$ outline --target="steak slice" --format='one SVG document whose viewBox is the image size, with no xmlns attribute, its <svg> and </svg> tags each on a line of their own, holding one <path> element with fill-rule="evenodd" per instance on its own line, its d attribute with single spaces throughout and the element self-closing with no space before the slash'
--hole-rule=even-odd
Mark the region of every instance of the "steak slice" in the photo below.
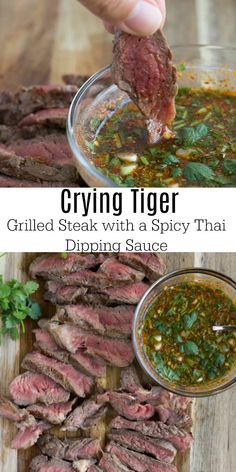
<svg viewBox="0 0 236 472">
<path fill-rule="evenodd" d="M 69 107 L 78 89 L 76 86 L 70 85 L 37 85 L 39 86 L 22 87 L 15 93 L 7 92 L 3 91 L 0 95 L 0 123 L 8 125 L 17 124 L 26 116 L 37 111 L 47 109 Z"/>
<path fill-rule="evenodd" d="M 142 272 L 138 271 L 118 261 L 115 257 L 107 258 L 99 268 L 99 273 L 102 273 L 113 280 L 119 281 L 124 284 L 126 283 L 139 282 L 143 280 L 146 275 Z"/>
<path fill-rule="evenodd" d="M 60 348 L 55 341 L 52 335 L 44 329 L 37 329 L 33 331 L 35 335 L 36 339 L 36 343 L 34 343 L 34 346 L 47 356 L 52 357 L 63 362 L 72 364 L 77 369 L 81 370 L 87 374 L 92 375 L 98 377 L 104 377 L 106 374 L 106 363 L 101 359 L 95 356 L 90 355 L 83 349 L 79 349 L 75 354 L 71 354 L 67 351 Z"/>
<path fill-rule="evenodd" d="M 139 432 L 145 436 L 149 436 L 153 438 L 162 439 L 168 441 L 178 450 L 182 451 L 187 449 L 191 446 L 192 440 L 192 435 L 189 433 L 179 429 L 177 427 L 164 424 L 162 422 L 150 421 L 143 421 L 137 422 L 129 421 L 119 416 L 111 421 L 110 427 L 114 429 L 129 429 L 134 431 Z"/>
<path fill-rule="evenodd" d="M 11 448 L 14 449 L 27 449 L 31 447 L 35 444 L 42 433 L 47 430 L 51 428 L 51 427 L 52 426 L 47 423 L 43 422 L 39 422 L 34 425 L 26 427 L 20 431 L 18 433 L 11 443 Z"/>
<path fill-rule="evenodd" d="M 71 463 L 62 460 L 51 458 L 53 459 L 49 459 L 47 456 L 41 455 L 37 455 L 32 461 L 30 465 L 30 472 L 74 472 L 75 469 L 72 467 Z"/>
<path fill-rule="evenodd" d="M 76 431 L 81 428 L 82 429 L 86 429 L 92 426 L 96 423 L 98 419 L 102 418 L 107 412 L 107 407 L 103 404 L 99 404 L 96 399 L 92 399 L 86 400 L 71 413 L 65 421 L 64 425 L 61 429 L 64 431 Z"/>
<path fill-rule="evenodd" d="M 48 281 L 45 285 L 44 299 L 54 304 L 66 304 L 75 303 L 78 301 L 83 301 L 83 296 L 87 293 L 87 288 L 83 287 L 64 286 L 57 282 L 52 281 Z"/>
<path fill-rule="evenodd" d="M 103 472 L 101 468 L 96 465 L 93 465 L 89 467 L 87 471 L 88 472 Z"/>
<path fill-rule="evenodd" d="M 65 135 L 61 133 L 51 133 L 44 137 L 37 137 L 30 139 L 22 139 L 9 145 L 4 149 L 1 145 L 0 150 L 0 172 L 14 178 L 35 181 L 39 180 L 61 182 L 67 181 L 73 183 L 78 182 L 78 174 L 72 158 L 71 152 Z"/>
<path fill-rule="evenodd" d="M 13 400 L 16 404 L 21 406 L 30 405 L 39 402 L 45 403 L 46 405 L 50 405 L 54 403 L 68 402 L 70 394 L 53 380 L 47 376 L 42 374 L 26 372 L 18 376 L 10 383 L 9 388 L 10 395 Z"/>
<path fill-rule="evenodd" d="M 7 419 L 16 423 L 21 422 L 28 419 L 29 415 L 28 413 L 25 409 L 21 409 L 11 401 L 7 398 L 3 396 L 0 396 L 0 417 L 7 418 Z"/>
<path fill-rule="evenodd" d="M 73 462 L 73 466 L 74 470 L 78 471 L 79 472 L 87 472 L 90 467 L 96 464 L 96 460 L 92 459 L 80 459 L 82 460 L 75 461 Z"/>
<path fill-rule="evenodd" d="M 115 411 L 119 414 L 130 420 L 140 420 L 138 421 L 149 419 L 154 416 L 155 412 L 155 408 L 149 404 L 140 404 L 135 397 L 130 395 L 126 393 L 122 393 L 113 391 L 110 391 L 98 396 L 97 399 L 98 403 L 104 403 L 109 402 Z"/>
<path fill-rule="evenodd" d="M 83 269 L 95 268 L 104 260 L 104 256 L 101 254 L 88 254 L 68 253 L 65 258 L 58 254 L 47 254 L 37 257 L 31 264 L 29 270 L 31 277 L 35 278 L 37 276 L 44 277 L 42 278 L 48 279 L 52 276 L 62 276 Z"/>
<path fill-rule="evenodd" d="M 76 305 L 67 305 L 63 307 L 57 307 L 56 315 L 53 319 L 63 322 L 72 322 L 79 327 L 86 329 L 91 329 L 96 331 L 99 333 L 111 336 L 130 336 L 134 311 L 133 307 L 122 305 L 111 308 L 112 307 L 87 305 L 83 304 Z"/>
<path fill-rule="evenodd" d="M 124 430 L 114 430 L 109 433 L 109 439 L 114 442 L 118 443 L 123 446 L 132 450 L 143 453 L 148 454 L 161 461 L 169 463 L 172 463 L 175 457 L 177 452 L 175 448 L 171 443 L 157 439 L 149 438 L 141 434 L 134 431 Z"/>
<path fill-rule="evenodd" d="M 66 128 L 66 124 L 68 113 L 68 108 L 53 108 L 51 109 L 42 110 L 35 112 L 37 113 L 32 113 L 25 117 L 21 120 L 18 126 L 23 127 L 33 127 L 35 131 L 42 126 L 46 126 L 48 128 L 52 127 L 56 127 L 64 129 Z"/>
<path fill-rule="evenodd" d="M 63 423 L 67 416 L 72 410 L 72 408 L 75 403 L 76 399 L 73 400 L 65 403 L 53 404 L 51 405 L 35 404 L 27 407 L 28 412 L 32 414 L 35 417 L 43 420 L 54 425 L 60 424 Z"/>
<path fill-rule="evenodd" d="M 74 393 L 80 397 L 84 397 L 92 391 L 93 385 L 93 381 L 92 377 L 87 376 L 70 365 L 64 363 L 48 357 L 36 351 L 29 353 L 23 358 L 22 367 L 30 370 L 36 372 L 47 375 L 56 382 L 58 383 L 70 392 Z"/>
<path fill-rule="evenodd" d="M 42 180 L 34 181 L 28 180 L 18 179 L 1 174 L 0 175 L 0 188 L 36 188 L 47 187 L 45 188 L 54 187 L 62 187 L 62 183 L 60 182 L 40 181 Z M 70 188 L 79 186 L 77 185 L 79 184 L 64 181 L 66 182 L 63 182 L 63 187 Z"/>
<path fill-rule="evenodd" d="M 162 462 L 156 459 L 154 459 L 149 456 L 132 451 L 123 447 L 118 444 L 111 442 L 106 447 L 106 451 L 113 457 L 117 457 L 119 461 L 127 467 L 131 467 L 134 471 L 139 472 L 177 472 L 177 468 L 173 464 L 169 464 L 165 462 Z"/>
<path fill-rule="evenodd" d="M 49 276 L 49 278 L 66 286 L 79 286 L 86 287 L 94 289 L 101 290 L 108 287 L 112 287 L 124 283 L 122 280 L 114 278 L 112 279 L 100 272 L 94 272 L 90 270 L 84 270 L 86 269 L 75 272 L 65 275 L 59 276 Z"/>
<path fill-rule="evenodd" d="M 173 66 L 172 61 L 172 55 L 165 38 L 160 30 L 153 35 L 146 37 L 140 37 L 117 31 L 115 35 L 114 54 L 112 69 L 114 81 L 121 90 L 125 91 L 138 107 L 145 116 L 150 145 L 158 142 L 162 136 L 173 137 L 173 134 L 170 129 L 171 124 L 175 117 L 175 109 L 174 98 L 177 92 L 176 77 L 176 70 Z"/>
<path fill-rule="evenodd" d="M 99 463 L 99 466 L 101 466 L 103 471 L 108 472 L 129 472 L 132 470 L 131 469 L 122 464 L 117 457 L 118 456 L 112 456 L 109 454 L 104 453 Z"/>
<path fill-rule="evenodd" d="M 62 440 L 55 436 L 48 434 L 44 434 L 39 440 L 37 445 L 42 453 L 48 456 L 60 459 L 64 459 L 69 461 L 73 461 L 77 459 L 85 459 L 96 458 L 98 454 L 99 450 L 99 441 L 95 439 L 89 438 L 68 439 Z"/>
<path fill-rule="evenodd" d="M 124 286 L 118 287 L 114 287 L 105 289 L 100 293 L 107 296 L 109 304 L 111 303 L 114 304 L 124 303 L 125 304 L 132 304 L 136 305 L 140 300 L 146 291 L 149 287 L 149 285 L 143 282 L 137 282 L 132 284 Z"/>
<path fill-rule="evenodd" d="M 119 260 L 123 263 L 135 268 L 136 269 L 142 271 L 145 275 L 150 281 L 150 282 L 154 282 L 163 275 L 165 274 L 166 270 L 166 266 L 160 255 L 156 253 L 148 253 L 119 253 Z"/>
<path fill-rule="evenodd" d="M 126 339 L 114 338 L 91 333 L 76 327 L 75 325 L 64 324 L 60 326 L 57 322 L 53 321 L 48 324 L 49 330 L 58 344 L 65 348 L 72 353 L 76 353 L 78 349 L 85 348 L 89 354 L 96 355 L 100 357 L 110 364 L 119 367 L 124 367 L 132 363 L 134 358 L 134 354 L 131 341 Z"/>
<path fill-rule="evenodd" d="M 169 425 L 174 425 L 181 429 L 188 430 L 190 430 L 193 424 L 191 417 L 183 410 L 182 409 L 178 410 L 170 408 L 164 405 L 160 405 L 156 407 L 156 411 L 158 414 L 160 421 Z"/>
</svg>

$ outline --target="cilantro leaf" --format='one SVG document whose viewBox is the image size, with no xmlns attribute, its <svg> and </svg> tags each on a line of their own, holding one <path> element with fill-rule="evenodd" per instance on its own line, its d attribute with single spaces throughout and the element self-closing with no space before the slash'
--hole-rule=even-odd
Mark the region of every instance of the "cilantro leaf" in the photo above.
<svg viewBox="0 0 236 472">
<path fill-rule="evenodd" d="M 198 346 L 192 341 L 188 340 L 184 345 L 184 350 L 186 354 L 191 355 L 197 355 L 199 351 Z"/>
<path fill-rule="evenodd" d="M 193 183 L 204 181 L 209 181 L 214 180 L 215 173 L 214 172 L 208 165 L 197 162 L 190 162 L 188 163 L 187 163 L 183 171 L 183 175 L 186 180 Z"/>
<path fill-rule="evenodd" d="M 225 170 L 228 174 L 232 174 L 236 173 L 236 160 L 225 160 L 223 164 L 223 166 Z"/>
<path fill-rule="evenodd" d="M 179 159 L 175 156 L 171 154 L 167 154 L 164 158 L 162 162 L 160 167 L 163 168 L 167 167 L 168 165 L 175 164 L 179 163 Z"/>
<path fill-rule="evenodd" d="M 197 313 L 196 312 L 192 312 L 192 313 L 188 315 L 184 315 L 183 317 L 184 327 L 186 329 L 191 329 L 195 322 L 197 321 L 198 317 Z"/>
<path fill-rule="evenodd" d="M 187 127 L 180 129 L 179 134 L 179 139 L 182 145 L 186 146 L 190 146 L 194 144 L 199 140 L 204 137 L 209 133 L 209 131 L 208 127 L 204 124 L 200 124 L 195 127 Z"/>
</svg>

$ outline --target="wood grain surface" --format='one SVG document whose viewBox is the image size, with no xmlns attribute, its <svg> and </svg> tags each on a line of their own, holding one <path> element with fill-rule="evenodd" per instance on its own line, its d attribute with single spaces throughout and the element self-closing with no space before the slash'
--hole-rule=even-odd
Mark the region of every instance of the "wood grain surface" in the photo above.
<svg viewBox="0 0 236 472">
<path fill-rule="evenodd" d="M 195 441 L 191 450 L 183 455 L 178 454 L 177 466 L 179 472 L 236 472 L 236 453 L 235 448 L 236 426 L 236 405 L 235 386 L 223 394 L 207 399 L 198 399 L 193 402 L 192 411 L 194 422 L 193 432 Z M 164 256 L 168 271 L 189 267 L 204 267 L 220 271 L 236 279 L 236 254 L 196 253 L 171 253 Z M 7 393 L 7 387 L 10 381 L 20 370 L 20 363 L 25 354 L 32 349 L 33 339 L 32 335 L 33 323 L 29 323 L 27 327 L 26 334 L 21 336 L 20 344 L 6 340 L 0 348 L 0 360 L 1 372 L 0 393 Z M 9 444 L 17 430 L 7 421 L 0 420 L 0 472 L 28 472 L 30 460 L 36 455 L 38 449 L 34 447 L 29 450 L 17 453 L 8 448 Z M 6 279 L 16 277 L 26 281 L 28 268 L 30 263 L 36 255 L 32 254 L 8 254 L 0 259 L 0 271 Z M 104 387 L 113 388 L 118 387 L 119 369 L 113 368 L 108 368 L 106 377 L 102 383 Z M 91 434 L 95 437 L 105 439 L 106 429 L 111 417 L 107 417 L 86 433 L 87 436 Z M 43 301 L 42 296 L 43 291 L 41 286 L 37 299 L 41 303 L 44 316 L 51 316 L 53 309 L 49 304 Z"/>
</svg>

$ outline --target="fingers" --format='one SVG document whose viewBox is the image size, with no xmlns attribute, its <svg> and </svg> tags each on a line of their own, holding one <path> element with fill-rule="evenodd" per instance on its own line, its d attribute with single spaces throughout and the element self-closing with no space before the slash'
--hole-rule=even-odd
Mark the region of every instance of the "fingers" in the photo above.
<svg viewBox="0 0 236 472">
<path fill-rule="evenodd" d="M 157 30 L 163 26 L 165 19 L 165 0 L 80 0 L 88 9 L 105 21 L 108 28 L 109 31 L 113 31 L 111 27 L 107 25 L 115 25 L 129 33 L 143 36 L 152 34 Z"/>
</svg>

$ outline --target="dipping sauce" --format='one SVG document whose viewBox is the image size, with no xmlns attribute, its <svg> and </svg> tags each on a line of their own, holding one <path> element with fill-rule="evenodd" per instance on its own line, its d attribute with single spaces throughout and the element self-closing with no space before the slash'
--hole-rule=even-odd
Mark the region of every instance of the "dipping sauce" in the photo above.
<svg viewBox="0 0 236 472">
<path fill-rule="evenodd" d="M 163 139 L 157 144 L 153 146 L 148 146 L 144 117 L 134 104 L 130 102 L 120 109 L 109 113 L 109 117 L 97 116 L 90 123 L 91 131 L 98 130 L 94 142 L 85 142 L 86 147 L 90 154 L 90 158 L 94 165 L 105 175 L 121 186 L 152 187 L 221 187 L 236 186 L 236 92 L 223 92 L 216 90 L 180 88 L 176 100 L 177 115 L 173 127 L 175 134 L 175 139 Z"/>
<path fill-rule="evenodd" d="M 142 337 L 144 349 L 153 367 L 163 379 L 186 386 L 192 386 L 207 383 L 223 376 L 232 368 L 235 362 L 236 350 L 236 337 L 234 332 L 222 332 L 218 334 L 212 331 L 212 326 L 216 324 L 230 325 L 235 324 L 236 306 L 233 302 L 222 290 L 196 282 L 185 282 L 171 287 L 166 286 L 162 292 L 148 310 L 142 326 Z"/>
</svg>

